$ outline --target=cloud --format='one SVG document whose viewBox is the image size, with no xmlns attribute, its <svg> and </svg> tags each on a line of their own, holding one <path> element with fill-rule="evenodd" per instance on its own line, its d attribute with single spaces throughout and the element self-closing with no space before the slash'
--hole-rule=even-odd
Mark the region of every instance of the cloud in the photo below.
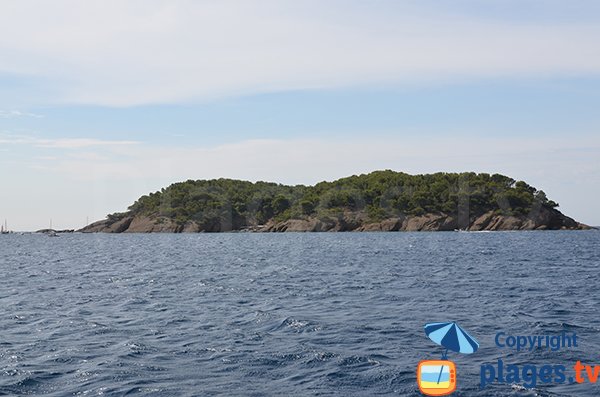
<svg viewBox="0 0 600 397">
<path fill-rule="evenodd" d="M 45 117 L 42 115 L 28 112 L 24 112 L 17 110 L 0 110 L 0 119 L 23 118 L 21 117 L 42 118 Z"/>
<path fill-rule="evenodd" d="M 104 140 L 88 138 L 70 138 L 44 139 L 35 137 L 18 135 L 0 135 L 0 144 L 23 145 L 28 145 L 40 148 L 71 149 L 78 149 L 94 147 L 104 147 L 127 146 L 138 144 L 140 142 L 127 140 Z"/>
<path fill-rule="evenodd" d="M 495 19 L 432 6 L 421 6 L 422 2 L 375 2 L 366 7 L 364 2 L 346 1 L 239 0 L 205 1 L 91 1 L 59 0 L 49 3 L 30 0 L 4 1 L 0 21 L 0 73 L 37 78 L 49 87 L 27 88 L 27 98 L 39 97 L 51 102 L 118 106 L 210 100 L 215 97 L 297 89 L 316 89 L 384 84 L 417 84 L 464 79 L 498 77 L 598 75 L 600 71 L 600 52 L 596 51 L 600 32 L 600 25 L 592 20 L 559 22 Z"/>
<path fill-rule="evenodd" d="M 577 140 L 543 137 L 538 139 L 473 137 L 456 137 L 426 141 L 419 137 L 375 139 L 371 138 L 346 140 L 300 139 L 251 140 L 211 147 L 156 147 L 145 144 L 89 148 L 84 151 L 50 152 L 48 158 L 40 159 L 47 153 L 35 154 L 29 159 L 19 155 L 19 162 L 5 166 L 19 171 L 1 173 L 3 192 L 21 192 L 2 197 L 5 208 L 22 222 L 22 229 L 40 228 L 39 220 L 51 217 L 65 223 L 65 227 L 80 227 L 86 216 L 94 220 L 116 211 L 123 211 L 140 196 L 177 182 L 189 179 L 207 179 L 224 177 L 254 181 L 261 180 L 292 184 L 308 184 L 381 169 L 391 169 L 415 174 L 443 171 L 448 172 L 457 171 L 498 172 L 523 180 L 545 191 L 551 199 L 558 201 L 566 214 L 586 223 L 600 224 L 600 219 L 594 209 L 600 190 L 600 138 L 591 136 Z M 38 191 L 53 191 L 50 197 L 39 195 Z"/>
<path fill-rule="evenodd" d="M 97 156 L 90 153 L 83 156 L 63 156 L 55 161 L 34 163 L 34 167 L 45 176 L 102 189 L 103 197 L 119 198 L 121 204 L 110 211 L 122 210 L 140 195 L 162 188 L 172 183 L 189 179 L 209 179 L 223 177 L 255 181 L 260 180 L 291 184 L 313 184 L 323 180 L 332 180 L 349 175 L 369 172 L 379 169 L 390 169 L 416 174 L 420 173 L 473 171 L 505 174 L 523 180 L 544 191 L 554 200 L 558 201 L 567 214 L 585 222 L 599 222 L 592 210 L 595 198 L 600 195 L 600 141 L 596 136 L 573 142 L 563 139 L 546 137 L 538 139 L 470 137 L 466 140 L 459 137 L 426 142 L 416 137 L 399 139 L 358 139 L 342 141 L 319 139 L 272 140 L 251 140 L 212 147 L 155 147 L 144 145 L 111 148 L 111 156 Z"/>
<path fill-rule="evenodd" d="M 322 180 L 338 178 L 350 174 L 388 168 L 414 173 L 476 170 L 480 172 L 506 172 L 518 177 L 525 170 L 529 174 L 564 176 L 580 169 L 581 163 L 600 155 L 600 141 L 596 138 L 587 138 L 576 143 L 557 138 L 524 139 L 520 138 L 443 138 L 425 143 L 417 137 L 410 138 L 333 140 L 322 139 L 250 140 L 210 147 L 156 147 L 144 145 L 116 149 L 127 156 L 120 159 L 89 156 L 79 159 L 74 156 L 61 158 L 61 162 L 56 164 L 57 171 L 78 179 L 90 179 L 123 180 L 165 178 L 167 183 L 189 179 L 205 179 L 227 177 L 251 180 L 263 180 L 286 183 L 315 183 Z M 600 159 L 587 162 L 586 172 L 600 168 Z"/>
<path fill-rule="evenodd" d="M 75 139 L 63 139 L 37 140 L 36 146 L 41 147 L 51 148 L 74 149 L 102 146 L 124 146 L 135 145 L 140 143 L 136 141 L 120 140 L 105 140 L 82 138 L 77 138 Z"/>
</svg>

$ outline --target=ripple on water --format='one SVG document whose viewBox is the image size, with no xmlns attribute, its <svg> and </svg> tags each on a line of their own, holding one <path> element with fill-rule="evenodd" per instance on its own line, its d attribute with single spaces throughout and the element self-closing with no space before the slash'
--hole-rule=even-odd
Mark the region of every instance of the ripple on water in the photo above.
<svg viewBox="0 0 600 397">
<path fill-rule="evenodd" d="M 478 365 L 504 357 L 508 361 L 553 364 L 583 359 L 593 363 L 600 348 L 600 322 L 597 318 L 598 265 L 600 258 L 599 232 L 555 232 L 553 233 L 392 233 L 138 235 L 66 235 L 57 240 L 34 235 L 0 237 L 0 303 L 4 311 L 0 319 L 0 395 L 154 395 L 158 396 L 235 395 L 420 396 L 414 377 L 418 360 L 439 357 L 440 350 L 422 334 L 423 323 L 454 318 L 480 339 L 483 348 L 470 358 L 454 357 L 460 370 L 459 396 L 597 396 L 594 385 L 554 386 L 526 389 L 519 385 L 495 385 L 479 390 Z M 519 353 L 495 349 L 492 339 L 498 330 L 517 335 L 576 332 L 582 346 L 572 350 Z"/>
</svg>

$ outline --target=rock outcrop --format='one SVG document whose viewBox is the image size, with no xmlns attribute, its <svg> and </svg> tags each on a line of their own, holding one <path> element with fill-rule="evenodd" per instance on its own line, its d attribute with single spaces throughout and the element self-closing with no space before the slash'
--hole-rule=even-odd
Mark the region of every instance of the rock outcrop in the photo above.
<svg viewBox="0 0 600 397">
<path fill-rule="evenodd" d="M 282 221 L 271 220 L 264 225 L 234 225 L 230 222 L 226 222 L 203 225 L 190 221 L 180 224 L 166 217 L 138 216 L 125 216 L 119 219 L 97 221 L 79 231 L 89 233 L 97 232 L 112 233 L 185 233 L 238 231 L 257 232 L 334 232 L 355 231 L 359 232 L 410 231 L 451 231 L 455 230 L 476 231 L 529 230 L 587 230 L 589 226 L 579 223 L 555 209 L 542 207 L 527 215 L 505 215 L 492 211 L 469 218 L 461 223 L 456 215 L 441 213 L 431 213 L 415 216 L 400 216 L 386 219 L 376 222 L 369 221 L 368 216 L 362 212 L 347 212 L 337 217 L 294 219 Z"/>
</svg>

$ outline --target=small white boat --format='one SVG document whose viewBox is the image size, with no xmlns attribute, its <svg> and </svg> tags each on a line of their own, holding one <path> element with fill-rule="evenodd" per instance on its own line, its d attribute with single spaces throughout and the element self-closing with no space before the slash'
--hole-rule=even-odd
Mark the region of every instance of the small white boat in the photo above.
<svg viewBox="0 0 600 397">
<path fill-rule="evenodd" d="M 10 233 L 7 227 L 7 222 L 5 218 L 5 221 L 3 225 L 1 225 L 0 232 L 0 234 L 8 234 Z"/>
</svg>

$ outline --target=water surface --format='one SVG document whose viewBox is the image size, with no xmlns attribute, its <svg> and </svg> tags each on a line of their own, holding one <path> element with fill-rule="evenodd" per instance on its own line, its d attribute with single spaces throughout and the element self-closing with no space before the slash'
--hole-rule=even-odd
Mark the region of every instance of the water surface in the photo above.
<svg viewBox="0 0 600 397">
<path fill-rule="evenodd" d="M 479 366 L 501 358 L 510 363 L 571 364 L 577 360 L 600 364 L 600 317 L 598 311 L 600 232 L 572 232 L 419 233 L 225 234 L 161 235 L 64 235 L 58 239 L 39 235 L 0 235 L 0 395 L 82 395 L 231 396 L 309 396 L 420 395 L 415 381 L 417 363 L 423 359 L 438 359 L 442 351 L 424 335 L 423 326 L 426 322 L 456 320 L 481 342 L 481 349 L 470 357 L 449 353 L 458 368 L 458 396 L 596 396 L 600 385 L 540 385 L 534 389 L 524 389 L 518 385 L 495 385 L 479 391 Z M 553 352 L 544 350 L 522 353 L 495 348 L 494 337 L 498 331 L 527 336 L 565 331 L 577 333 L 581 347 Z"/>
</svg>

